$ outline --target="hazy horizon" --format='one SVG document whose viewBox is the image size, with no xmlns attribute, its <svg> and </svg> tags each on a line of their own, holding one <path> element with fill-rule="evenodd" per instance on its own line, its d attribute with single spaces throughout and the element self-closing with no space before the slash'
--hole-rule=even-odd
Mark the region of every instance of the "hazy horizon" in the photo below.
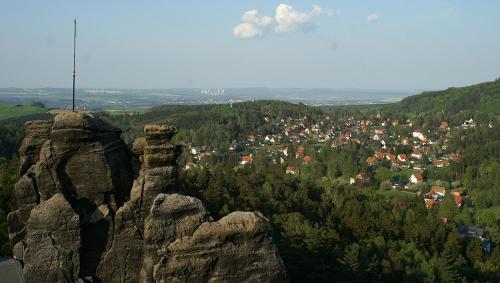
<svg viewBox="0 0 500 283">
<path fill-rule="evenodd" d="M 7 1 L 0 12 L 0 53 L 2 65 L 6 67 L 0 69 L 0 87 L 38 88 L 49 87 L 64 88 L 71 87 L 72 69 L 73 18 L 78 18 L 77 55 L 77 88 L 163 89 L 168 88 L 310 88 L 389 90 L 436 90 L 494 80 L 500 76 L 500 36 L 500 18 L 496 15 L 500 5 L 499 1 L 432 1 L 404 2 L 393 0 L 358 3 L 351 1 L 316 1 L 304 3 L 299 1 L 267 1 L 237 2 L 226 0 L 216 2 L 202 1 L 168 2 L 156 1 L 146 5 L 132 1 L 96 1 L 74 2 Z"/>
</svg>

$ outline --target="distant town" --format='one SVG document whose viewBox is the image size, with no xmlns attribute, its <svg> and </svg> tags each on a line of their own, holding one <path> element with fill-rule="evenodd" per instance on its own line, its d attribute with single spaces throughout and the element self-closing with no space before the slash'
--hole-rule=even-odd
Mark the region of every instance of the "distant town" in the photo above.
<svg viewBox="0 0 500 283">
<path fill-rule="evenodd" d="M 326 105 L 359 105 L 388 103 L 398 101 L 407 96 L 416 94 L 420 91 L 389 91 L 354 89 L 292 89 L 270 88 L 189 88 L 155 89 L 103 89 L 93 88 L 91 89 L 77 89 L 76 96 L 76 108 L 83 111 L 120 110 L 138 111 L 160 105 L 169 105 L 227 104 L 257 100 L 278 100 L 317 106 Z M 67 108 L 71 106 L 72 90 L 63 88 L 40 88 L 36 89 L 22 88 L 0 88 L 0 102 L 15 104 L 28 104 L 34 101 L 42 103 L 48 107 L 55 108 Z"/>
</svg>

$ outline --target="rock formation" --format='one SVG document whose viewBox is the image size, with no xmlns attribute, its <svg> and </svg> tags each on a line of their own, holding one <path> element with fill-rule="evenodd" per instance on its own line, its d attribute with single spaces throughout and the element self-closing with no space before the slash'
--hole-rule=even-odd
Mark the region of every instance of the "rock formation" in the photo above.
<svg viewBox="0 0 500 283">
<path fill-rule="evenodd" d="M 24 263 L 24 274 L 27 282 L 255 282 L 286 282 L 284 267 L 271 237 L 271 227 L 268 220 L 259 213 L 235 212 L 214 222 L 200 200 L 179 194 L 176 188 L 176 161 L 181 149 L 170 142 L 176 131 L 174 127 L 163 125 L 147 125 L 144 129 L 144 138 L 137 138 L 130 151 L 120 137 L 120 130 L 89 114 L 69 112 L 56 116 L 54 122 L 34 121 L 26 123 L 26 135 L 20 150 L 22 176 L 15 186 L 18 209 L 8 215 L 9 234 L 15 257 Z"/>
<path fill-rule="evenodd" d="M 157 282 L 284 282 L 283 264 L 269 234 L 271 230 L 269 222 L 260 213 L 246 212 L 234 212 L 215 222 L 206 222 L 199 226 L 192 235 L 179 238 L 164 250 L 159 250 L 162 254 L 161 260 L 154 266 L 154 277 Z"/>
</svg>

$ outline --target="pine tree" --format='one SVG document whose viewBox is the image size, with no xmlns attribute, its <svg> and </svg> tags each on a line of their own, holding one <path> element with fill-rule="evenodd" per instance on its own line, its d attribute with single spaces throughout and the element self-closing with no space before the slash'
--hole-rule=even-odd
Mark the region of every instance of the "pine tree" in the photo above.
<svg viewBox="0 0 500 283">
<path fill-rule="evenodd" d="M 344 250 L 344 254 L 343 258 L 338 261 L 343 264 L 348 270 L 354 272 L 358 272 L 360 268 L 359 256 L 360 252 L 360 248 L 359 244 L 354 243 L 354 244 L 347 246 Z"/>
</svg>

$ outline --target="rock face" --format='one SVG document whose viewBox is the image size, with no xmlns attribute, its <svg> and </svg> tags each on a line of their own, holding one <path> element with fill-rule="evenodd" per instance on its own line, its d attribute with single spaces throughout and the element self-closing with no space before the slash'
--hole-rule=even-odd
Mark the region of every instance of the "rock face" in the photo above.
<svg viewBox="0 0 500 283">
<path fill-rule="evenodd" d="M 25 174 L 28 169 L 39 160 L 39 154 L 42 144 L 50 138 L 50 134 L 52 126 L 52 122 L 48 121 L 40 120 L 26 122 L 25 128 L 26 126 L 26 133 L 20 148 L 19 150 L 20 154 L 20 175 Z"/>
<path fill-rule="evenodd" d="M 286 280 L 282 262 L 271 238 L 271 227 L 268 221 L 260 213 L 244 212 L 234 212 L 215 222 L 202 223 L 192 235 L 179 238 L 164 251 L 161 260 L 154 268 L 154 279 L 158 282 L 282 282 Z"/>
<path fill-rule="evenodd" d="M 80 267 L 80 256 L 79 252 L 81 240 L 80 237 L 80 218 L 73 210 L 71 206 L 61 193 L 57 193 L 48 200 L 41 203 L 32 210 L 26 226 L 28 233 L 26 237 L 26 244 L 27 248 L 24 257 L 24 277 L 27 282 L 59 282 L 76 281 L 79 275 Z"/>
<path fill-rule="evenodd" d="M 181 149 L 170 142 L 176 131 L 174 127 L 163 125 L 149 125 L 144 128 L 144 138 L 138 138 L 130 151 L 120 137 L 120 130 L 89 114 L 69 112 L 56 116 L 54 122 L 35 121 L 26 123 L 27 133 L 20 150 L 22 176 L 15 187 L 19 209 L 8 215 L 9 234 L 15 257 L 24 262 L 24 274 L 27 282 L 183 282 L 285 282 L 286 278 L 283 264 L 271 237 L 271 225 L 260 213 L 236 212 L 214 222 L 199 199 L 178 194 L 176 187 L 177 168 L 175 163 Z"/>
</svg>

